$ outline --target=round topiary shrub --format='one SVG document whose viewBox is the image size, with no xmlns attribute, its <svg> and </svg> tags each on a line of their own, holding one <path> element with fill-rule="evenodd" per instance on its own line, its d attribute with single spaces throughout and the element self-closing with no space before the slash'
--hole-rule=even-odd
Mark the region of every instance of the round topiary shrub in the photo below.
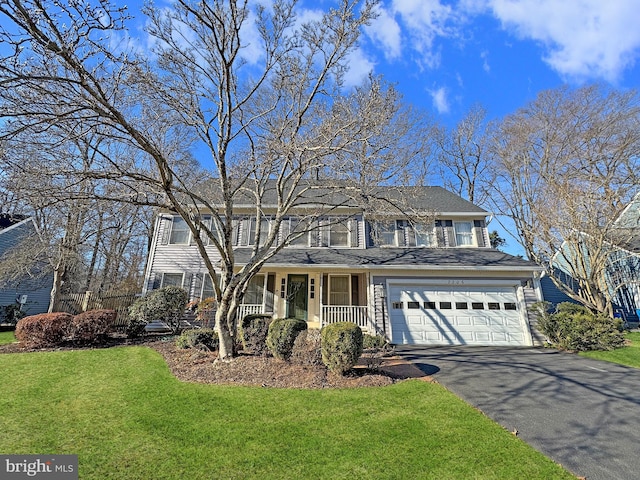
<svg viewBox="0 0 640 480">
<path fill-rule="evenodd" d="M 28 348 L 42 348 L 58 346 L 63 343 L 64 339 L 67 334 L 73 315 L 66 313 L 58 312 L 56 313 L 48 313 L 30 316 L 19 320 L 16 326 L 15 335 L 16 339 Z"/>
<path fill-rule="evenodd" d="M 274 357 L 279 359 L 286 360 L 290 358 L 295 340 L 299 333 L 307 329 L 307 325 L 305 321 L 297 319 L 274 319 L 269 326 L 267 338 L 267 346 Z"/>
<path fill-rule="evenodd" d="M 341 375 L 352 368 L 356 364 L 362 353 L 363 349 L 363 334 L 361 329 L 355 324 L 351 322 L 339 322 L 325 326 L 321 331 L 322 338 L 321 345 L 323 362 L 330 371 Z"/>
<path fill-rule="evenodd" d="M 176 347 L 184 349 L 190 348 L 202 350 L 211 351 L 217 350 L 219 345 L 217 333 L 212 329 L 205 328 L 201 329 L 184 330 L 176 341 Z"/>
<path fill-rule="evenodd" d="M 71 322 L 68 334 L 71 340 L 80 344 L 90 344 L 103 342 L 111 331 L 116 319 L 116 312 L 113 310 L 101 309 L 99 310 L 91 310 L 74 316 Z"/>
<path fill-rule="evenodd" d="M 323 365 L 321 349 L 321 332 L 317 329 L 308 329 L 308 330 L 301 332 L 296 339 L 293 346 L 291 358 L 291 361 L 298 364 L 314 366 L 319 366 Z"/>
</svg>

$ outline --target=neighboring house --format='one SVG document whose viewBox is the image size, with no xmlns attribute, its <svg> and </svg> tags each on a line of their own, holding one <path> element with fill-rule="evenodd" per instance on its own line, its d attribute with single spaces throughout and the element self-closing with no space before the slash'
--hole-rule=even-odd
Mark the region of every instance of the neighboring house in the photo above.
<svg viewBox="0 0 640 480">
<path fill-rule="evenodd" d="M 6 282 L 0 281 L 0 321 L 4 321 L 4 307 L 11 305 L 18 305 L 22 303 L 21 309 L 29 315 L 47 312 L 53 283 L 53 274 L 46 270 L 46 265 L 36 265 L 32 270 L 32 276 L 26 273 L 19 278 Z M 0 261 L 3 261 L 3 256 L 11 254 L 11 250 L 24 240 L 37 234 L 36 226 L 31 218 L 19 215 L 0 214 Z"/>
<path fill-rule="evenodd" d="M 615 314 L 633 325 L 637 324 L 639 320 L 638 312 L 640 308 L 640 194 L 638 194 L 615 221 L 608 238 L 610 242 L 606 247 L 607 267 L 604 278 L 608 289 L 608 294 L 612 299 Z M 555 305 L 564 301 L 577 302 L 567 296 L 553 285 L 550 279 L 543 278 L 542 286 L 545 299 Z M 559 275 L 562 282 L 574 291 L 578 291 L 577 282 L 568 272 L 570 269 L 559 260 L 556 264 L 557 269 L 554 275 Z M 588 252 L 584 251 L 585 265 L 589 266 L 588 259 Z M 562 248 L 567 248 L 565 243 Z"/>
<path fill-rule="evenodd" d="M 297 317 L 317 328 L 336 321 L 353 321 L 369 332 L 382 334 L 396 344 L 453 345 L 531 345 L 537 336 L 527 312 L 527 305 L 542 299 L 538 277 L 542 270 L 533 263 L 491 248 L 486 223 L 487 211 L 439 187 L 404 187 L 399 192 L 410 200 L 411 208 L 430 215 L 431 220 L 417 224 L 413 216 L 388 214 L 382 223 L 378 213 L 375 221 L 346 199 L 324 224 L 321 220 L 316 229 L 286 247 L 269 260 L 252 282 L 245 296 L 241 313 L 268 313 L 276 317 Z M 212 283 L 195 246 L 191 244 L 189 231 L 181 217 L 167 212 L 157 218 L 145 276 L 145 291 L 169 285 L 180 285 L 189 292 L 191 299 L 203 299 L 213 295 Z M 236 265 L 240 267 L 249 261 L 254 237 L 255 218 L 250 217 L 253 206 L 237 207 L 234 236 Z M 381 187 L 377 195 L 397 195 L 397 187 Z"/>
<path fill-rule="evenodd" d="M 629 322 L 638 322 L 638 310 L 640 310 L 640 192 L 615 221 L 616 234 L 612 241 L 615 246 L 610 256 L 609 267 L 607 276 L 616 308 L 620 310 Z"/>
</svg>

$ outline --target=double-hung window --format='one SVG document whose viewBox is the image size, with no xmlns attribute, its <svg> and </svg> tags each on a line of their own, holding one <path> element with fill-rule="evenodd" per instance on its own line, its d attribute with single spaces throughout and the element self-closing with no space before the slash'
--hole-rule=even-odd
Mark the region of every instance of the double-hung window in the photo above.
<svg viewBox="0 0 640 480">
<path fill-rule="evenodd" d="M 162 288 L 170 286 L 183 287 L 183 283 L 184 273 L 164 273 L 162 277 L 162 281 L 161 286 Z"/>
<path fill-rule="evenodd" d="M 169 244 L 179 244 L 184 245 L 189 244 L 190 235 L 190 231 L 186 222 L 182 218 L 178 216 L 174 216 L 171 226 L 171 230 L 169 238 Z"/>
<path fill-rule="evenodd" d="M 264 299 L 266 275 L 262 274 L 256 274 L 249 282 L 243 300 L 243 304 L 248 305 L 262 305 Z"/>
<path fill-rule="evenodd" d="M 463 222 L 454 222 L 455 233 L 456 241 L 457 246 L 473 246 L 473 237 L 472 222 L 465 221 Z"/>
<path fill-rule="evenodd" d="M 251 218 L 250 226 L 250 230 L 249 237 L 254 245 L 257 243 L 261 246 L 264 244 L 269 234 L 270 226 L 270 222 L 269 218 L 262 216 L 260 223 L 260 230 L 259 239 L 255 237 L 258 233 L 257 222 L 256 216 Z"/>
<path fill-rule="evenodd" d="M 433 224 L 415 224 L 414 227 L 416 242 L 416 246 L 425 247 L 432 247 L 437 245 L 437 242 Z"/>
<path fill-rule="evenodd" d="M 394 246 L 398 245 L 396 235 L 397 231 L 396 226 L 396 220 L 391 220 L 389 221 L 378 221 L 373 224 L 373 236 L 374 244 L 381 246 Z"/>
<path fill-rule="evenodd" d="M 336 218 L 332 218 L 329 222 L 329 246 L 349 247 L 350 243 L 350 236 L 349 219 L 345 219 L 341 220 Z"/>
</svg>

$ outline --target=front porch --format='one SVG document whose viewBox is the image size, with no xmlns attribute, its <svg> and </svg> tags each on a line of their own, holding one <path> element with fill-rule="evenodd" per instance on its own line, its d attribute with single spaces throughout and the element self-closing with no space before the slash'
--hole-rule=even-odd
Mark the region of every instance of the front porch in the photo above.
<svg viewBox="0 0 640 480">
<path fill-rule="evenodd" d="M 364 332 L 375 336 L 377 330 L 373 315 L 370 315 L 368 306 L 328 305 L 321 305 L 320 312 L 319 322 L 310 322 L 313 327 L 313 323 L 319 323 L 319 327 L 321 328 L 329 324 L 340 322 L 351 322 L 357 324 Z M 238 311 L 238 318 L 243 318 L 247 315 L 258 314 L 272 314 L 272 312 L 266 312 L 263 304 L 242 304 Z"/>
</svg>

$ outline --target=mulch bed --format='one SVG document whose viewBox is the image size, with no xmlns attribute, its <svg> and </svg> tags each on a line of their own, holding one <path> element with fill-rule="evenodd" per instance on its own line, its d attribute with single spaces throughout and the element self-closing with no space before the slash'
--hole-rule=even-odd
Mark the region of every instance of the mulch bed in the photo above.
<svg viewBox="0 0 640 480">
<path fill-rule="evenodd" d="M 323 366 L 308 366 L 279 360 L 269 356 L 258 356 L 240 352 L 238 356 L 229 362 L 216 362 L 217 353 L 177 348 L 173 339 L 149 336 L 142 339 L 131 340 L 117 337 L 109 339 L 106 344 L 90 348 L 105 348 L 124 345 L 145 345 L 158 351 L 166 361 L 172 373 L 181 381 L 198 383 L 228 385 L 260 386 L 266 388 L 295 388 L 308 389 L 374 387 L 390 385 L 407 378 L 417 378 L 424 376 L 417 369 L 391 356 L 383 359 L 379 367 L 374 369 L 368 369 L 365 364 L 358 365 L 344 375 L 335 375 Z M 53 351 L 89 348 L 69 346 L 37 350 L 24 348 L 18 343 L 0 345 L 0 353 L 14 353 L 34 351 Z"/>
</svg>

